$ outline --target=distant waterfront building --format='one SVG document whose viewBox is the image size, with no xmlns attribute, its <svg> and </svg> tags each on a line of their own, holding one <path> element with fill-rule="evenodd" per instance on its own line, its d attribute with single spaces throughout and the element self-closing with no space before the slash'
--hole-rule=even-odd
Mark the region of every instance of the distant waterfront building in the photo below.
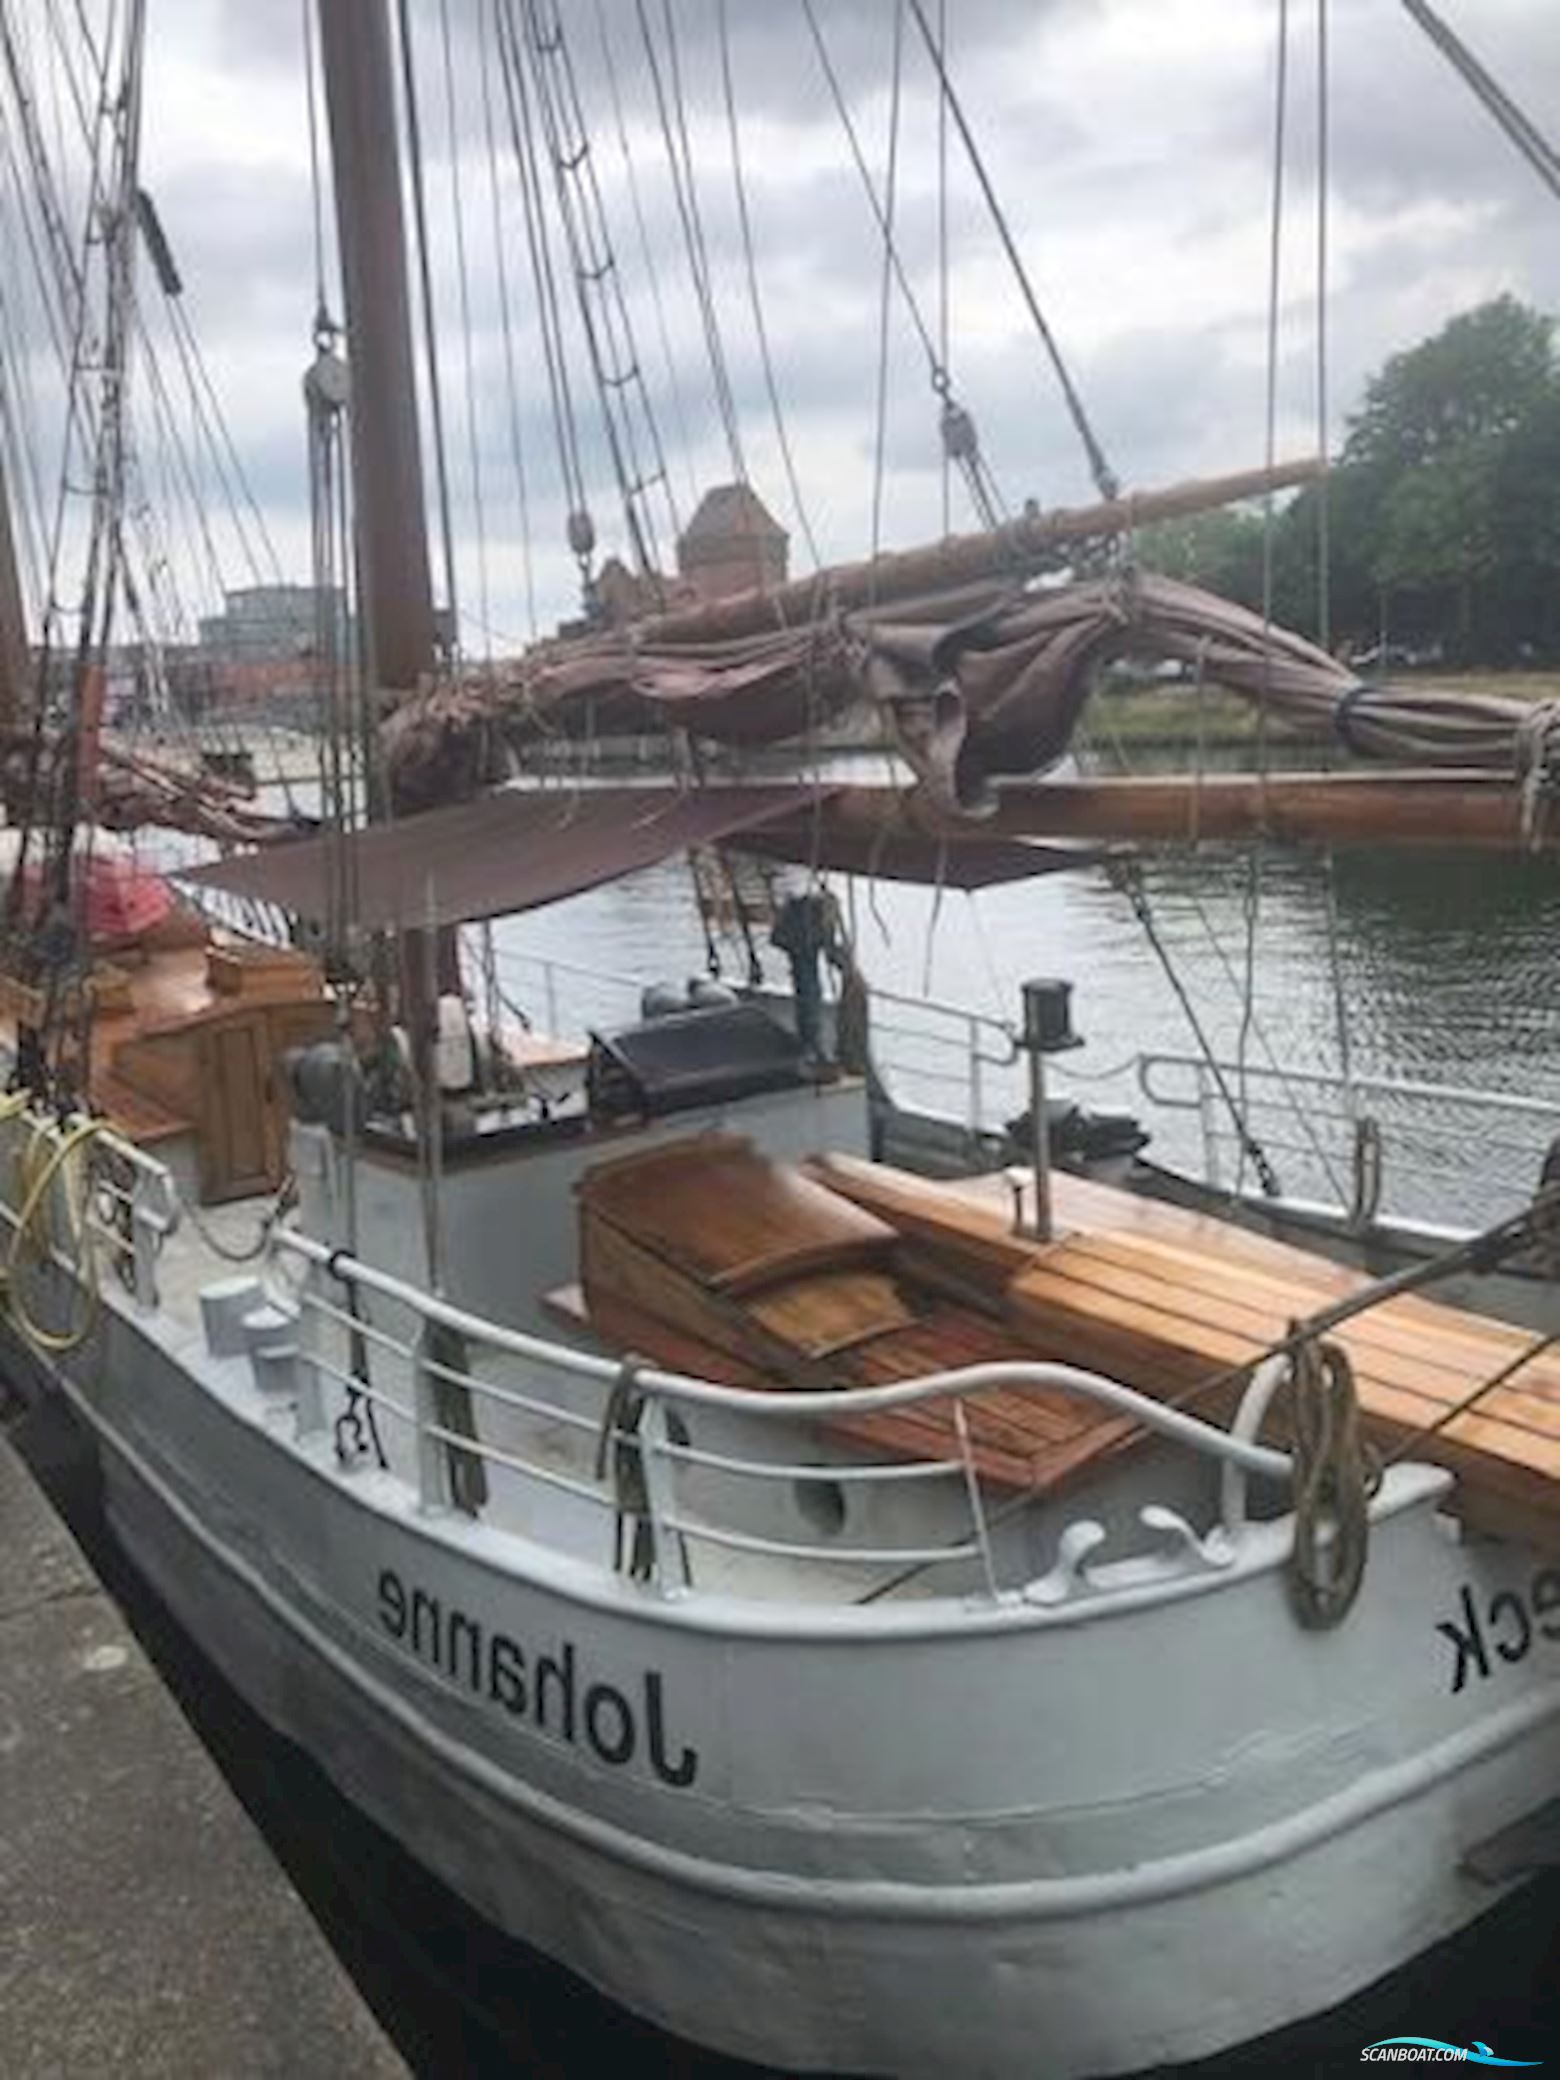
<svg viewBox="0 0 1560 2080">
<path fill-rule="evenodd" d="M 223 614 L 200 619 L 200 647 L 211 658 L 243 663 L 277 662 L 311 656 L 320 644 L 320 593 L 314 586 L 280 584 L 227 591 Z M 345 594 L 340 588 L 331 588 L 326 599 L 327 613 L 339 636 L 345 625 Z"/>
<path fill-rule="evenodd" d="M 700 601 L 710 601 L 757 588 L 776 589 L 787 581 L 789 536 L 754 492 L 745 484 L 725 484 L 712 489 L 704 495 L 677 544 L 678 571 Z"/>
</svg>

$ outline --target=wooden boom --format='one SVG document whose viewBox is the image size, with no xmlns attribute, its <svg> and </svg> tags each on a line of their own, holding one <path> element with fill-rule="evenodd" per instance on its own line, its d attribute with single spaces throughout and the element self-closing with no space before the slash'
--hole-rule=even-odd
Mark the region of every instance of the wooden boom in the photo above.
<svg viewBox="0 0 1560 2080">
<path fill-rule="evenodd" d="M 1155 492 L 1128 493 L 1109 501 L 1074 509 L 1061 508 L 1018 518 L 993 531 L 951 538 L 928 546 L 822 571 L 774 590 L 752 590 L 697 607 L 648 618 L 634 627 L 640 645 L 731 640 L 814 619 L 822 609 L 844 610 L 937 592 L 1035 567 L 1059 543 L 1119 533 L 1136 526 L 1211 509 L 1315 480 L 1323 466 L 1317 457 L 1207 479 L 1193 480 Z"/>
<path fill-rule="evenodd" d="M 1520 789 L 1504 775 L 1478 771 L 1394 771 L 1388 772 L 1229 774 L 1004 783 L 994 815 L 960 824 L 940 824 L 912 806 L 913 799 L 886 788 L 847 787 L 822 806 L 825 831 L 867 843 L 882 833 L 987 841 L 1000 838 L 1067 839 L 1147 845 L 1265 837 L 1297 845 L 1370 844 L 1471 847 L 1514 851 L 1556 848 L 1556 826 L 1541 812 L 1529 827 Z"/>
</svg>

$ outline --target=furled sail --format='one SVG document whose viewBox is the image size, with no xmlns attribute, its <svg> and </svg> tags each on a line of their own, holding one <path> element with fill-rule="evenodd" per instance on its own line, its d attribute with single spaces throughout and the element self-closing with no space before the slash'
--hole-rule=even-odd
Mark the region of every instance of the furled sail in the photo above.
<svg viewBox="0 0 1560 2080">
<path fill-rule="evenodd" d="M 1541 769 L 1555 718 L 1550 708 L 1495 694 L 1406 689 L 1366 682 L 1306 639 L 1194 586 L 1126 567 L 1105 576 L 1040 587 L 1005 578 L 844 612 L 824 610 L 800 626 L 700 641 L 665 642 L 635 626 L 533 652 L 517 677 L 492 700 L 463 693 L 454 709 L 412 705 L 397 718 L 391 753 L 403 795 L 421 804 L 467 792 L 487 763 L 472 751 L 478 726 L 520 741 L 535 730 L 614 735 L 675 728 L 734 745 L 800 743 L 853 708 L 876 716 L 884 736 L 907 759 L 933 809 L 943 817 L 990 813 L 996 783 L 1043 774 L 1067 754 L 1099 666 L 1121 655 L 1176 661 L 1264 709 L 1276 727 L 1335 738 L 1342 749 L 1364 758 L 1520 775 Z"/>
</svg>

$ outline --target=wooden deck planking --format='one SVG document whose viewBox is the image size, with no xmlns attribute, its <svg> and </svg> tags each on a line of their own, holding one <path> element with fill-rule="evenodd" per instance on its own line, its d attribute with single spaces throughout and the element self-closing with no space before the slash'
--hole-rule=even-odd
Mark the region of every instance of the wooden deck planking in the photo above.
<svg viewBox="0 0 1560 2080">
<path fill-rule="evenodd" d="M 1161 1395 L 1169 1390 L 1198 1406 L 1197 1383 L 1186 1393 L 1184 1363 L 1190 1358 L 1206 1381 L 1221 1371 L 1255 1361 L 1270 1339 L 1170 1314 L 1158 1303 L 1123 1299 L 1050 1272 L 1049 1267 L 1026 1274 L 1015 1284 L 1014 1305 L 1022 1320 L 1031 1313 L 1066 1322 L 1078 1362 L 1110 1369 L 1095 1356 L 1100 1326 L 1117 1332 L 1111 1348 L 1115 1369 L 1127 1383 Z M 1560 1482 L 1560 1441 L 1516 1425 L 1501 1417 L 1475 1410 L 1457 1418 L 1427 1446 L 1427 1457 L 1449 1447 L 1473 1446 L 1491 1458 L 1490 1475 L 1534 1471 Z M 1364 1415 L 1389 1433 L 1394 1444 L 1424 1428 L 1456 1403 L 1397 1385 L 1370 1372 L 1356 1370 L 1356 1382 Z M 1176 1371 L 1168 1375 L 1160 1368 L 1166 1348 L 1175 1351 Z"/>
<path fill-rule="evenodd" d="M 913 1322 L 890 1323 L 879 1287 L 863 1288 L 860 1336 L 851 1335 L 849 1283 L 828 1288 L 820 1256 L 799 1233 L 739 1277 L 760 1290 L 744 1302 L 726 1278 L 680 1322 L 726 1343 L 732 1319 L 768 1300 L 771 1330 L 782 1327 L 812 1359 L 827 1346 L 831 1309 L 846 1318 L 823 1377 L 837 1385 L 874 1384 L 984 1362 L 1041 1358 L 1100 1372 L 1221 1421 L 1232 1413 L 1253 1363 L 1287 1334 L 1293 1322 L 1365 1289 L 1369 1281 L 1348 1269 L 1204 1216 L 1068 1177 L 1056 1178 L 1060 1233 L 1047 1245 L 1013 1232 L 1006 1187 L 939 1185 L 854 1158 L 832 1157 L 805 1165 L 805 1176 L 896 1234 L 893 1264 L 902 1292 L 919 1294 Z M 1380 1446 L 1443 1462 L 1458 1476 L 1457 1506 L 1469 1521 L 1513 1535 L 1560 1531 L 1560 1359 L 1544 1354 L 1466 1413 L 1450 1413 L 1536 1340 L 1520 1329 L 1414 1295 L 1372 1307 L 1332 1333 L 1352 1358 L 1365 1421 Z M 1143 1432 L 1069 1395 L 995 1390 L 965 1402 L 977 1464 L 988 1479 L 1046 1489 Z M 848 1421 L 851 1435 L 890 1451 L 936 1442 L 935 1457 L 957 1451 L 951 1402 Z M 763 1199 L 787 1206 L 806 1224 L 817 1201 L 774 1188 L 776 1166 L 729 1151 L 705 1223 L 757 1174 Z M 659 1193 L 639 1245 L 679 1254 L 660 1221 L 668 1201 Z M 680 1203 L 695 1204 L 700 1165 L 694 1146 L 683 1144 Z M 653 1283 L 632 1296 L 635 1306 L 660 1311 Z M 1281 1440 L 1286 1417 L 1279 1403 L 1269 1433 Z M 812 1366 L 791 1375 L 795 1385 L 820 1381 Z M 716 1318 L 701 1325 L 698 1310 L 714 1305 Z M 772 1361 L 753 1351 L 759 1371 Z"/>
<path fill-rule="evenodd" d="M 616 1226 L 710 1288 L 733 1294 L 753 1290 L 808 1271 L 884 1263 L 895 1238 L 891 1227 L 790 1167 L 758 1161 L 746 1140 L 730 1135 L 706 1134 L 694 1140 L 639 1150 L 593 1166 L 586 1181 L 591 1212 Z"/>
<path fill-rule="evenodd" d="M 634 1351 L 672 1369 L 742 1387 L 773 1392 L 788 1392 L 788 1383 L 613 1294 L 600 1294 L 588 1305 L 580 1288 L 568 1286 L 547 1296 L 548 1309 L 563 1322 L 587 1326 L 610 1348 Z M 1060 1436 L 1019 1431 L 988 1419 L 978 1398 L 965 1404 L 972 1460 L 978 1474 L 998 1487 L 1041 1491 L 1118 1442 L 1126 1427 L 1116 1423 L 1097 1426 L 1099 1435 L 1077 1429 Z M 890 1462 L 905 1459 L 960 1461 L 961 1451 L 950 1400 L 855 1415 L 828 1416 L 824 1427 Z M 881 1356 L 853 1384 L 886 1384 L 928 1369 L 943 1369 L 938 1357 L 922 1348 L 903 1354 L 907 1363 L 897 1366 Z"/>
<path fill-rule="evenodd" d="M 1296 1314 L 1308 1311 L 1292 1293 L 1288 1309 L 1246 1289 L 1243 1274 L 1225 1266 L 1221 1291 L 1209 1290 L 1214 1270 L 1203 1261 L 1169 1254 L 1139 1257 L 1130 1243 L 1076 1237 L 1043 1256 L 1013 1284 L 1017 1303 L 1038 1297 L 1043 1289 L 1056 1303 L 1088 1316 L 1091 1304 L 1069 1295 L 1064 1285 L 1076 1285 L 1100 1296 L 1094 1305 L 1109 1311 L 1117 1302 L 1140 1302 L 1190 1338 L 1208 1326 L 1225 1330 L 1260 1350 L 1283 1340 Z M 1434 1339 L 1434 1333 L 1415 1328 L 1418 1349 L 1403 1349 L 1380 1339 L 1376 1317 L 1391 1307 L 1389 1302 L 1342 1325 L 1332 1336 L 1348 1353 L 1358 1376 L 1407 1393 L 1426 1403 L 1425 1422 L 1461 1402 L 1514 1355 L 1537 1341 L 1517 1335 L 1515 1351 L 1508 1354 L 1498 1342 L 1481 1350 L 1470 1338 L 1459 1355 Z M 1493 1391 L 1481 1404 L 1481 1411 L 1553 1440 L 1560 1440 L 1560 1400 L 1552 1400 L 1540 1389 L 1527 1389 L 1515 1381 Z"/>
<path fill-rule="evenodd" d="M 1367 1342 L 1457 1372 L 1486 1367 L 1492 1351 L 1503 1350 L 1509 1359 L 1531 1349 L 1537 1338 L 1527 1330 L 1486 1317 L 1473 1317 L 1411 1293 L 1383 1303 L 1356 1317 L 1347 1328 Z M 1131 1237 L 1128 1256 L 1122 1257 L 1122 1237 L 1104 1234 L 1072 1237 L 1073 1241 L 1104 1257 L 1139 1263 L 1158 1260 L 1174 1266 L 1183 1280 L 1215 1296 L 1228 1292 L 1228 1267 L 1149 1237 Z M 1243 1266 L 1239 1275 L 1243 1291 L 1266 1293 L 1280 1312 L 1295 1313 L 1295 1281 L 1265 1270 Z M 1528 1361 L 1523 1374 L 1528 1390 L 1560 1396 L 1560 1358 L 1549 1350 Z M 1303 1313 L 1321 1309 L 1336 1297 L 1328 1288 L 1304 1295 Z"/>
<path fill-rule="evenodd" d="M 899 1274 L 897 1229 L 800 1172 L 770 1162 L 731 1137 L 705 1137 L 600 1165 L 581 1183 L 583 1296 L 593 1326 L 610 1342 L 734 1384 L 763 1384 L 776 1391 L 877 1386 L 938 1372 L 1032 1356 L 1023 1333 L 991 1307 L 983 1312 L 925 1289 Z M 995 1389 L 962 1401 L 976 1470 L 1000 1485 L 1043 1488 L 1120 1441 L 1131 1426 L 1072 1395 Z M 828 1418 L 829 1428 L 880 1451 L 946 1458 L 961 1454 L 953 1396 L 909 1408 Z"/>
<path fill-rule="evenodd" d="M 968 1260 L 982 1234 L 1026 1250 L 1026 1265 L 1010 1280 L 1010 1301 L 1036 1347 L 1222 1419 L 1237 1397 L 1232 1386 L 1217 1392 L 1208 1383 L 1255 1358 L 1286 1332 L 1290 1322 L 1363 1290 L 1370 1281 L 1343 1266 L 1193 1212 L 1064 1175 L 1055 1177 L 1058 1239 L 1047 1246 L 1011 1234 L 1011 1202 L 1002 1179 L 944 1187 L 851 1158 L 828 1158 L 812 1170 L 868 1210 L 910 1226 L 921 1246 L 932 1246 L 944 1205 L 952 1249 Z M 1333 1332 L 1352 1357 L 1367 1425 L 1385 1450 L 1409 1445 L 1418 1456 L 1447 1465 L 1459 1478 L 1456 1506 L 1468 1521 L 1510 1536 L 1560 1535 L 1560 1362 L 1546 1353 L 1471 1411 L 1444 1421 L 1451 1409 L 1537 1340 L 1519 1328 L 1414 1294 L 1380 1304 Z M 1440 1419 L 1444 1427 L 1421 1442 L 1419 1433 Z"/>
</svg>

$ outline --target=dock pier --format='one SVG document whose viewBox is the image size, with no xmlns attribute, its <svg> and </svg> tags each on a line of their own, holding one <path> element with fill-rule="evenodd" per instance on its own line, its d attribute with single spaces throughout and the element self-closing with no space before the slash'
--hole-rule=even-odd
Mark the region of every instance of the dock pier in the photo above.
<svg viewBox="0 0 1560 2080">
<path fill-rule="evenodd" d="M 407 2070 L 287 1878 L 176 1705 L 72 1537 L 0 1430 L 0 2066 L 11 2080 L 112 2071 L 121 2080 L 189 2073 L 247 2076 L 401 2076 Z"/>
</svg>

